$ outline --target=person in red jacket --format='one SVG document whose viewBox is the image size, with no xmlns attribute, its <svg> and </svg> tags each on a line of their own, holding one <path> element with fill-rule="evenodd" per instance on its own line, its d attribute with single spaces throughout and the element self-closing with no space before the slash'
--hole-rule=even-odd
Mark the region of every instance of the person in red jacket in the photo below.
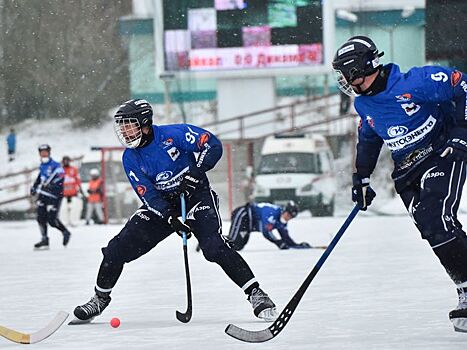
<svg viewBox="0 0 467 350">
<path fill-rule="evenodd" d="M 95 211 L 98 220 L 94 223 L 101 224 L 104 222 L 103 205 L 103 187 L 102 180 L 100 177 L 100 173 L 98 169 L 94 168 L 90 170 L 91 179 L 88 185 L 88 191 L 86 217 L 86 225 L 89 225 L 92 216 Z"/>
<path fill-rule="evenodd" d="M 71 158 L 68 156 L 64 156 L 62 159 L 62 166 L 64 170 L 65 174 L 64 185 L 64 195 L 66 206 L 66 210 L 61 216 L 63 221 L 64 221 L 71 226 L 75 226 L 75 223 L 79 221 L 82 208 L 82 201 L 78 199 L 78 194 L 81 194 L 84 198 L 84 195 L 81 186 L 81 180 L 79 174 L 78 168 L 71 165 Z"/>
</svg>

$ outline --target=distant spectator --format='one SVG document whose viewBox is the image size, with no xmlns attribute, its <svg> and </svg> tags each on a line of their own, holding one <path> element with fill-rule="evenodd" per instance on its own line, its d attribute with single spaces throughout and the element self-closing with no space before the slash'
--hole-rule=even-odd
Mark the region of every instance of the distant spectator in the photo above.
<svg viewBox="0 0 467 350">
<path fill-rule="evenodd" d="M 65 172 L 64 187 L 64 196 L 66 200 L 66 211 L 62 210 L 60 215 L 62 219 L 66 224 L 70 226 L 74 226 L 79 220 L 83 205 L 82 200 L 78 199 L 78 194 L 81 194 L 84 199 L 85 196 L 81 187 L 81 181 L 77 167 L 71 166 L 71 158 L 68 156 L 64 156 L 62 159 L 62 166 Z"/>
<path fill-rule="evenodd" d="M 9 134 L 6 140 L 8 148 L 8 154 L 9 162 L 13 161 L 15 159 L 16 147 L 16 136 L 15 131 L 12 127 Z"/>
<path fill-rule="evenodd" d="M 100 224 L 104 223 L 103 206 L 103 195 L 102 180 L 100 177 L 100 173 L 98 169 L 94 168 L 90 170 L 91 181 L 89 181 L 88 188 L 87 192 L 88 192 L 86 216 L 86 225 L 89 225 L 92 216 L 95 211 L 98 220 L 94 223 Z"/>
</svg>

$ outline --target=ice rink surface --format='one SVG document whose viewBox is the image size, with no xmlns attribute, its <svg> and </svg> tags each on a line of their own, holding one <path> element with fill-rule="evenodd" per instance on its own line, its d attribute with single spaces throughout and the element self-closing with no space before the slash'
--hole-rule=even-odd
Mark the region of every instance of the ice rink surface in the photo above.
<svg viewBox="0 0 467 350">
<path fill-rule="evenodd" d="M 467 349 L 467 335 L 454 332 L 447 313 L 458 303 L 455 288 L 427 244 L 423 241 L 407 216 L 360 216 L 353 222 L 312 283 L 288 325 L 278 337 L 264 344 L 249 344 L 240 342 L 226 335 L 223 331 L 229 322 L 248 329 L 264 329 L 268 324 L 256 319 L 243 293 L 228 279 L 217 265 L 205 261 L 202 254 L 194 252 L 195 238 L 188 241 L 193 293 L 193 317 L 190 323 L 182 324 L 175 319 L 175 310 L 186 311 L 186 292 L 181 238 L 174 234 L 148 254 L 126 267 L 112 295 L 112 302 L 105 312 L 90 325 L 74 326 L 65 325 L 44 342 L 30 346 L 39 349 L 107 349 L 111 350 L 156 349 L 258 349 Z M 49 251 L 34 252 L 31 247 L 40 237 L 35 221 L 0 223 L 0 324 L 24 332 L 33 332 L 44 326 L 60 310 L 71 312 L 76 305 L 84 303 L 91 297 L 101 256 L 100 248 L 119 231 L 121 225 L 74 227 L 69 247 L 61 247 L 61 234 L 55 230 L 50 231 L 51 247 Z M 262 287 L 272 298 L 281 311 L 324 251 L 318 249 L 280 251 L 256 232 L 242 254 L 253 270 Z M 298 241 L 307 241 L 313 245 L 327 244 L 346 217 L 317 218 L 301 215 L 290 223 L 291 236 Z M 17 345 L 0 338 L 0 349 L 20 349 L 26 345 Z M 112 317 L 119 317 L 122 323 L 118 329 L 111 328 L 109 322 Z M 224 230 L 229 229 L 226 221 Z M 461 220 L 467 222 L 465 215 Z"/>
</svg>

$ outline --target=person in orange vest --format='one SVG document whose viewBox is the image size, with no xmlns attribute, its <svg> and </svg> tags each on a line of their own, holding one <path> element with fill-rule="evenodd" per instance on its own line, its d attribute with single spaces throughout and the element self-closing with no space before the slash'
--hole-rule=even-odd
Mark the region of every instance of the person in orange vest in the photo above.
<svg viewBox="0 0 467 350">
<path fill-rule="evenodd" d="M 66 200 L 66 212 L 62 213 L 61 217 L 67 224 L 71 226 L 75 226 L 75 223 L 79 221 L 80 216 L 82 209 L 82 201 L 78 199 L 78 194 L 81 194 L 83 198 L 85 196 L 81 187 L 81 181 L 77 167 L 71 166 L 71 158 L 68 156 L 64 156 L 62 159 L 62 166 L 65 172 L 64 187 L 64 196 Z"/>
<path fill-rule="evenodd" d="M 100 173 L 98 169 L 94 168 L 90 170 L 91 181 L 90 179 L 88 186 L 88 191 L 86 217 L 86 225 L 89 225 L 92 216 L 95 211 L 98 221 L 94 222 L 101 225 L 104 221 L 103 206 L 103 193 L 102 180 L 100 177 Z"/>
</svg>

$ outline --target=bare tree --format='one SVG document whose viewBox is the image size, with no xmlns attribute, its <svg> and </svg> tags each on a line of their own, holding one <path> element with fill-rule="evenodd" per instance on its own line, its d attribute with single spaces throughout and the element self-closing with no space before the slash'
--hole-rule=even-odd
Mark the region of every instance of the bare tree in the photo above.
<svg viewBox="0 0 467 350">
<path fill-rule="evenodd" d="M 131 0 L 106 1 L 102 0 L 1 0 L 0 5 L 1 16 L 0 27 L 0 57 L 3 63 L 0 69 L 0 77 L 3 81 L 0 87 L 0 110 L 6 110 L 6 122 L 17 122 L 27 118 L 71 118 L 77 126 L 93 125 L 99 122 L 107 110 L 128 96 L 128 66 L 127 51 L 118 32 L 118 18 L 131 12 Z"/>
</svg>

